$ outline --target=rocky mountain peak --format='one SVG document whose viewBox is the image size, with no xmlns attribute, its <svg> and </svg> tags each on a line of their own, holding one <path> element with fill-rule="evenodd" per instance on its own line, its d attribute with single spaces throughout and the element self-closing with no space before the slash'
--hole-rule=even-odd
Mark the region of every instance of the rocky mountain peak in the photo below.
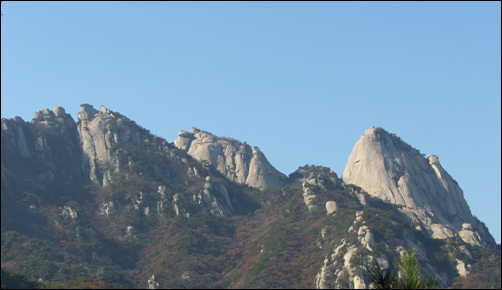
<svg viewBox="0 0 502 290">
<path fill-rule="evenodd" d="M 400 206 L 400 210 L 409 216 L 419 227 L 423 227 L 432 237 L 442 239 L 456 235 L 463 229 L 462 224 L 467 222 L 475 227 L 483 241 L 493 241 L 485 227 L 481 225 L 479 221 L 473 217 L 463 196 L 463 192 L 458 185 L 442 167 L 437 156 L 431 155 L 427 159 L 417 150 L 407 144 L 394 134 L 389 133 L 383 129 L 371 127 L 364 133 L 354 147 L 342 176 L 343 183 L 357 185 L 372 196 Z M 474 239 L 465 239 L 472 243 Z"/>
<path fill-rule="evenodd" d="M 150 142 L 151 137 L 146 130 L 138 126 L 135 122 L 120 114 L 113 112 L 101 104 L 100 111 L 96 110 L 92 105 L 86 104 L 81 104 L 82 111 L 77 114 L 79 119 L 78 130 L 84 154 L 84 163 L 90 172 L 90 179 L 96 183 L 104 185 L 109 184 L 112 174 L 119 171 L 119 163 L 116 150 L 114 150 L 114 146 L 119 143 L 135 145 L 139 145 Z M 166 142 L 162 147 L 168 146 Z"/>
<path fill-rule="evenodd" d="M 60 130 L 64 130 L 68 131 L 75 127 L 76 124 L 71 115 L 66 113 L 64 108 L 57 106 L 52 109 L 54 110 L 45 109 L 35 112 L 35 118 L 32 119 L 31 124 L 40 127 L 40 126 L 48 128 L 59 128 Z"/>
<path fill-rule="evenodd" d="M 268 161 L 263 153 L 255 146 L 251 147 L 246 142 L 242 142 L 231 138 L 218 137 L 209 132 L 201 130 L 193 127 L 189 132 L 182 130 L 179 133 L 178 138 L 174 141 L 174 145 L 178 148 L 185 151 L 196 160 L 208 164 L 216 169 L 230 180 L 240 183 L 244 183 L 256 188 L 263 189 L 270 187 L 278 187 L 284 185 L 287 181 L 287 177 L 274 168 Z"/>
<path fill-rule="evenodd" d="M 440 166 L 441 166 L 439 160 L 439 158 L 435 155 L 429 155 L 428 158 L 429 162 L 431 165 L 436 164 Z"/>
<path fill-rule="evenodd" d="M 81 112 L 77 113 L 77 116 L 80 121 L 81 119 L 81 121 L 90 119 L 96 115 L 99 111 L 95 109 L 94 109 L 93 105 L 86 104 L 82 104 L 80 105 L 82 109 Z"/>
</svg>

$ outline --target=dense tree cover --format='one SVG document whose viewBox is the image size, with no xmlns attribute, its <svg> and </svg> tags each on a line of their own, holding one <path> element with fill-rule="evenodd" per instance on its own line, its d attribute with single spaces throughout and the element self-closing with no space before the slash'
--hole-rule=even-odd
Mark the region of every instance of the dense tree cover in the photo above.
<svg viewBox="0 0 502 290">
<path fill-rule="evenodd" d="M 470 247 L 470 252 L 472 253 L 472 257 L 465 259 L 470 266 L 468 269 L 469 273 L 467 277 L 457 277 L 453 282 L 453 288 L 462 289 L 482 289 L 484 288 L 501 289 L 501 245 L 499 244 L 494 248 Z"/>
<path fill-rule="evenodd" d="M 70 280 L 66 282 L 37 281 L 33 281 L 29 280 L 23 275 L 10 273 L 1 269 L 1 289 L 127 289 L 126 287 L 120 284 L 116 283 L 108 284 L 102 281 L 96 281 L 89 278 L 80 278 L 76 280 Z"/>
</svg>

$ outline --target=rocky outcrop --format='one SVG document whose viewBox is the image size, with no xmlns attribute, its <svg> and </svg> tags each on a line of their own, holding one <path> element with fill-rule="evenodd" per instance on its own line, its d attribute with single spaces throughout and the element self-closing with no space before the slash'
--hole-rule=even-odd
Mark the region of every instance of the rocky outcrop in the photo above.
<svg viewBox="0 0 502 290">
<path fill-rule="evenodd" d="M 468 223 L 478 230 L 479 241 L 471 235 L 463 235 L 459 236 L 466 242 L 472 244 L 479 244 L 488 241 L 494 241 L 484 226 L 476 219 L 472 215 L 459 186 L 442 167 L 437 157 L 432 155 L 427 159 L 417 150 L 405 143 L 398 137 L 380 128 L 372 127 L 365 132 L 355 146 L 348 160 L 342 179 L 345 184 L 352 184 L 361 188 L 370 195 L 400 206 L 400 210 L 406 214 L 416 224 L 423 227 L 432 237 L 442 239 L 453 236 L 462 230 L 462 224 Z"/>
<path fill-rule="evenodd" d="M 74 220 L 78 218 L 78 215 L 76 211 L 74 210 L 69 206 L 64 206 L 61 210 L 61 215 L 65 218 L 69 219 Z"/>
<path fill-rule="evenodd" d="M 82 111 L 77 114 L 79 120 L 78 125 L 78 131 L 80 138 L 81 146 L 84 153 L 83 164 L 85 171 L 89 173 L 89 178 L 96 183 L 105 186 L 110 183 L 113 174 L 119 171 L 119 163 L 118 152 L 115 146 L 120 143 L 135 146 L 140 146 L 149 142 L 147 134 L 140 128 L 128 119 L 120 114 L 114 112 L 101 105 L 101 111 L 94 109 L 92 105 L 81 104 Z M 127 162 L 131 167 L 134 163 L 133 158 L 129 155 Z"/>
<path fill-rule="evenodd" d="M 22 118 L 17 116 L 12 119 L 2 119 L 1 122 L 2 129 L 1 134 L 1 139 L 2 153 L 8 151 L 17 153 L 21 156 L 27 158 L 31 157 L 31 151 L 27 141 L 28 140 L 27 135 L 29 134 L 29 130 L 26 124 Z"/>
<path fill-rule="evenodd" d="M 408 228 L 400 228 L 398 224 L 393 221 L 389 224 L 389 228 L 393 231 L 398 229 L 403 232 L 400 235 L 401 245 L 389 245 L 386 241 L 381 239 L 381 235 L 374 235 L 371 225 L 365 219 L 366 214 L 364 210 L 359 210 L 355 212 L 355 219 L 345 235 L 339 240 L 332 240 L 333 236 L 327 233 L 334 232 L 333 228 L 326 227 L 321 230 L 322 244 L 333 246 L 333 250 L 326 255 L 323 265 L 314 279 L 314 283 L 317 289 L 342 288 L 348 288 L 361 289 L 368 288 L 371 281 L 369 276 L 363 269 L 370 269 L 376 261 L 384 271 L 386 270 L 392 262 L 389 258 L 404 251 L 406 249 L 417 249 L 417 257 L 420 262 L 423 272 L 437 277 L 443 286 L 448 284 L 449 278 L 447 273 L 436 267 L 431 263 L 430 254 L 427 249 L 415 236 Z M 336 218 L 336 213 L 332 216 Z M 334 227 L 339 226 L 335 224 Z"/>
<path fill-rule="evenodd" d="M 71 116 L 65 112 L 64 108 L 56 106 L 52 111 L 48 109 L 44 109 L 35 113 L 35 118 L 31 122 L 31 124 L 37 124 L 44 127 L 49 128 L 59 133 L 72 133 L 75 128 L 75 122 Z"/>
<path fill-rule="evenodd" d="M 56 106 L 53 110 L 45 109 L 35 112 L 35 117 L 30 123 L 24 122 L 23 118 L 17 117 L 10 119 L 2 119 L 2 147 L 25 158 L 35 158 L 41 161 L 51 160 L 53 157 L 53 149 L 49 143 L 65 143 L 64 151 L 69 151 L 75 155 L 75 146 L 78 145 L 78 137 L 76 134 L 76 124 L 69 114 L 66 114 L 64 109 Z M 50 142 L 51 137 L 56 138 L 58 142 Z"/>
<path fill-rule="evenodd" d="M 178 137 L 173 144 L 178 148 L 185 151 L 195 159 L 201 162 L 205 162 L 216 169 L 227 178 L 233 181 L 261 189 L 272 187 L 278 187 L 284 185 L 287 181 L 287 177 L 272 166 L 258 147 L 252 147 L 243 142 L 228 138 L 217 137 L 208 132 L 193 128 L 190 132 L 184 131 L 180 131 Z"/>
<path fill-rule="evenodd" d="M 317 180 L 313 175 L 308 176 L 310 177 L 304 179 L 302 185 L 304 202 L 307 207 L 310 212 L 318 207 L 315 203 L 318 193 Z"/>
<path fill-rule="evenodd" d="M 79 139 L 76 128 L 76 124 L 72 117 L 61 107 L 56 107 L 52 110 L 44 109 L 35 113 L 35 117 L 29 122 L 25 122 L 21 117 L 15 117 L 12 119 L 2 119 L 2 129 L 1 133 L 2 147 L 2 161 L 8 164 L 11 162 L 18 163 L 20 157 L 26 161 L 31 161 L 46 165 L 44 169 L 38 171 L 38 180 L 44 182 L 53 179 L 58 172 L 63 174 L 66 179 L 81 180 L 85 178 L 85 174 L 79 165 L 82 154 L 79 144 Z"/>
<path fill-rule="evenodd" d="M 472 245 L 482 246 L 483 247 L 487 245 L 487 244 L 484 239 L 480 236 L 479 232 L 474 229 L 471 224 L 465 223 L 463 224 L 462 225 L 462 230 L 458 233 L 462 240 Z"/>
<path fill-rule="evenodd" d="M 360 269 L 364 269 L 364 265 L 368 266 L 373 259 L 372 254 L 373 250 L 371 246 L 375 241 L 372 233 L 368 227 L 364 223 L 363 216 L 365 211 L 356 211 L 354 223 L 349 229 L 346 237 L 335 243 L 329 240 L 328 235 L 322 235 L 324 239 L 328 238 L 325 242 L 331 245 L 335 244 L 332 252 L 325 255 L 324 264 L 314 279 L 314 283 L 317 289 L 345 288 L 364 289 L 367 284 L 364 277 L 360 275 L 361 273 Z"/>
<path fill-rule="evenodd" d="M 323 166 L 305 165 L 307 166 L 300 167 L 290 175 L 290 182 L 300 182 L 303 190 L 303 196 L 304 202 L 310 212 L 314 210 L 319 206 L 317 200 L 319 195 L 325 194 L 327 190 L 332 190 L 341 184 L 335 172 L 328 168 Z M 335 201 L 329 201 L 325 204 L 328 214 L 329 214 L 337 210 L 338 206 Z"/>
<path fill-rule="evenodd" d="M 118 134 L 113 129 L 117 124 L 117 118 L 108 110 L 103 110 L 105 113 L 97 111 L 92 105 L 82 104 L 82 111 L 77 114 L 79 120 L 78 129 L 85 157 L 82 164 L 87 168 L 90 174 L 90 179 L 94 182 L 99 184 L 106 185 L 111 179 L 111 175 L 118 165 L 116 159 L 115 161 L 111 147 L 119 141 Z"/>
<path fill-rule="evenodd" d="M 155 281 L 155 275 L 153 275 L 148 279 L 147 284 L 147 289 L 161 289 L 160 285 L 159 283 Z"/>
<path fill-rule="evenodd" d="M 104 201 L 103 206 L 100 211 L 100 214 L 103 215 L 109 216 L 115 214 L 119 208 L 118 202 L 116 201 L 108 201 L 110 202 L 105 202 Z"/>
<path fill-rule="evenodd" d="M 175 194 L 173 197 L 173 201 L 172 202 L 174 210 L 177 216 L 181 215 L 182 216 L 186 218 L 189 218 L 190 216 L 189 212 L 187 212 L 187 210 L 183 208 L 179 205 L 180 197 L 180 195 L 179 194 Z"/>
<path fill-rule="evenodd" d="M 193 200 L 195 203 L 208 208 L 211 213 L 216 216 L 230 216 L 235 213 L 227 191 L 225 187 L 220 183 L 213 180 L 210 176 L 206 176 L 206 181 L 203 188 L 199 192 L 193 196 Z"/>
<path fill-rule="evenodd" d="M 338 204 L 334 201 L 327 201 L 325 206 L 327 211 L 327 215 L 334 213 L 339 208 Z"/>
<path fill-rule="evenodd" d="M 462 261 L 458 259 L 456 259 L 457 265 L 456 267 L 457 271 L 461 277 L 466 277 L 469 273 L 468 269 L 467 269 L 470 265 L 467 264 L 467 265 Z"/>
</svg>

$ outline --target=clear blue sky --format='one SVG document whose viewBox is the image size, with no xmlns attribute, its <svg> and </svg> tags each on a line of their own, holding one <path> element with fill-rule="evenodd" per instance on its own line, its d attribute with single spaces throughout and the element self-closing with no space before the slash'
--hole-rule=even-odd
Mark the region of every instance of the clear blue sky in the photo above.
<svg viewBox="0 0 502 290">
<path fill-rule="evenodd" d="M 1 49 L 1 117 L 11 118 L 17 115 L 29 122 L 36 111 L 62 105 L 75 119 L 81 103 L 105 106 L 129 117 L 158 136 L 174 141 L 179 130 L 188 130 L 193 126 L 221 136 L 233 137 L 259 147 L 274 166 L 287 175 L 305 164 L 328 166 L 341 176 L 352 149 L 362 133 L 371 126 L 380 126 L 397 135 L 423 153 L 437 155 L 444 168 L 458 181 L 474 215 L 486 223 L 497 242 L 501 243 L 501 2 L 235 2 L 226 3 L 118 2 L 8 2 L 2 2 Z"/>
</svg>

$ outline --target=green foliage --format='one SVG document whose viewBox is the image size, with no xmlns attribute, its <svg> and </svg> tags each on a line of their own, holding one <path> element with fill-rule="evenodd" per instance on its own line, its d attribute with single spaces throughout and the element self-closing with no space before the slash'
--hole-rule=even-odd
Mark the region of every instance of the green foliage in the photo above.
<svg viewBox="0 0 502 290">
<path fill-rule="evenodd" d="M 500 289 L 501 285 L 501 250 L 500 245 L 492 247 L 483 247 L 467 245 L 472 257 L 461 256 L 463 261 L 471 267 L 468 268 L 469 274 L 465 277 L 457 277 L 453 282 L 453 287 L 461 289 L 478 289 L 489 288 Z"/>
<path fill-rule="evenodd" d="M 434 289 L 438 288 L 439 284 L 436 278 L 429 276 L 423 277 L 420 272 L 420 265 L 418 261 L 416 249 L 411 249 L 413 250 L 407 251 L 398 258 L 396 258 L 396 262 L 400 273 L 402 275 L 400 279 L 398 279 L 398 284 L 400 289 Z"/>
<path fill-rule="evenodd" d="M 397 289 L 397 278 L 396 280 L 397 275 L 391 263 L 386 271 L 382 270 L 379 264 L 375 260 L 373 265 L 369 268 L 365 269 L 366 273 L 369 277 L 371 281 L 372 285 L 371 285 L 373 289 Z"/>
<path fill-rule="evenodd" d="M 366 269 L 366 271 L 371 280 L 372 286 L 375 289 L 437 289 L 439 286 L 439 282 L 436 277 L 428 276 L 424 277 L 421 273 L 420 265 L 418 261 L 416 249 L 413 249 L 406 251 L 400 256 L 395 258 L 398 270 L 401 275 L 399 278 L 391 265 L 385 273 L 380 267 L 377 262 L 370 269 Z"/>
</svg>

